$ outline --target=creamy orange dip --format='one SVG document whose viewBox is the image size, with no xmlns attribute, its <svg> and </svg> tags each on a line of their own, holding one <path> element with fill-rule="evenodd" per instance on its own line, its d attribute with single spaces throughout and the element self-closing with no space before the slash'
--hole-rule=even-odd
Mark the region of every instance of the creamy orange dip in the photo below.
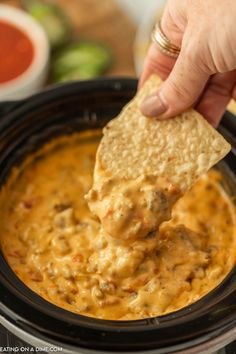
<svg viewBox="0 0 236 354">
<path fill-rule="evenodd" d="M 173 205 L 181 195 L 179 188 L 175 187 L 167 181 L 152 175 L 142 175 L 135 179 L 123 179 L 115 177 L 102 178 L 96 185 L 96 188 L 92 188 L 85 197 L 93 214 L 97 215 L 105 232 L 111 236 L 119 239 L 130 240 L 130 241 L 146 237 L 151 232 L 158 230 L 161 223 L 170 219 Z"/>
<path fill-rule="evenodd" d="M 13 171 L 0 196 L 0 213 L 1 217 L 0 234 L 1 248 L 6 259 L 13 270 L 26 285 L 45 299 L 67 310 L 89 316 L 106 319 L 129 320 L 162 315 L 179 309 L 194 302 L 217 286 L 235 265 L 235 210 L 233 205 L 220 184 L 221 176 L 217 171 L 211 171 L 197 182 L 195 186 L 180 199 L 174 206 L 171 220 L 162 224 L 158 232 L 151 232 L 145 237 L 133 241 L 111 237 L 101 228 L 98 220 L 90 211 L 84 196 L 91 189 L 95 155 L 101 135 L 99 131 L 76 134 L 72 136 L 56 139 L 24 162 L 21 167 Z M 125 221 L 121 226 L 120 232 L 125 229 Z"/>
</svg>

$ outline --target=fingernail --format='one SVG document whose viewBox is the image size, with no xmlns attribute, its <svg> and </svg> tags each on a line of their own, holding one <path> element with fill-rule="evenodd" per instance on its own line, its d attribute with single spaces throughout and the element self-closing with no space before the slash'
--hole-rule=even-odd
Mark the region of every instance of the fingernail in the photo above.
<svg viewBox="0 0 236 354">
<path fill-rule="evenodd" d="M 146 116 L 151 117 L 158 117 L 158 116 L 163 114 L 167 109 L 167 108 L 164 104 L 161 99 L 158 95 L 153 95 L 148 97 L 141 103 L 140 108 L 141 112 Z"/>
</svg>

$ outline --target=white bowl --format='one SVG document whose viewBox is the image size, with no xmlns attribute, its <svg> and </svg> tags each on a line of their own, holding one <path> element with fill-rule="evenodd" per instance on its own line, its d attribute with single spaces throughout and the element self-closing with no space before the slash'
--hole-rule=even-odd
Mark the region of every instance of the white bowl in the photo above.
<svg viewBox="0 0 236 354">
<path fill-rule="evenodd" d="M 14 79 L 0 85 L 0 101 L 21 99 L 38 91 L 42 87 L 46 80 L 49 65 L 50 49 L 47 37 L 42 27 L 30 16 L 23 11 L 6 5 L 0 5 L 0 21 L 3 20 L 10 24 L 11 24 L 18 28 L 25 33 L 32 42 L 34 49 L 34 56 L 31 64 L 22 74 Z"/>
</svg>

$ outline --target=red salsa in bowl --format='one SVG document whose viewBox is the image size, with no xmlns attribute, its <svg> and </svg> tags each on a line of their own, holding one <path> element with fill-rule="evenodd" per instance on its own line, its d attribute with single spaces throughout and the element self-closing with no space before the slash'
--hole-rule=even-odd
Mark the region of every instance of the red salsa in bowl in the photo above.
<svg viewBox="0 0 236 354">
<path fill-rule="evenodd" d="M 22 30 L 10 23 L 5 21 L 0 20 L 0 64 L 0 84 L 5 83 L 12 80 L 16 78 L 25 72 L 30 66 L 33 60 L 34 56 L 34 47 L 32 42 L 28 36 Z"/>
</svg>

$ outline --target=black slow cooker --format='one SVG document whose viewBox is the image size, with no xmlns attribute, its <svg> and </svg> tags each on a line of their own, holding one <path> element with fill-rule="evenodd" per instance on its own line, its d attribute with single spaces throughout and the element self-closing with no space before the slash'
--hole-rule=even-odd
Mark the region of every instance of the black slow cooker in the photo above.
<svg viewBox="0 0 236 354">
<path fill-rule="evenodd" d="M 112 321 L 96 319 L 74 314 L 51 304 L 33 292 L 20 281 L 7 264 L 0 252 L 0 323 L 9 331 L 27 343 L 36 347 L 53 349 L 62 348 L 64 353 L 112 353 L 117 352 L 134 353 L 211 353 L 236 339 L 236 269 L 232 270 L 225 280 L 215 289 L 194 304 L 176 312 L 160 317 L 131 321 Z M 5 103 L 1 105 L 0 120 L 0 186 L 5 182 L 13 166 L 19 164 L 26 155 L 40 147 L 43 143 L 56 136 L 82 130 L 102 127 L 121 110 L 125 103 L 133 97 L 136 90 L 137 80 L 127 79 L 103 79 L 92 81 L 72 83 L 47 90 L 22 101 Z M 226 177 L 228 193 L 236 193 L 236 117 L 226 112 L 219 129 L 233 146 L 232 150 L 218 166 L 223 170 Z"/>
</svg>

